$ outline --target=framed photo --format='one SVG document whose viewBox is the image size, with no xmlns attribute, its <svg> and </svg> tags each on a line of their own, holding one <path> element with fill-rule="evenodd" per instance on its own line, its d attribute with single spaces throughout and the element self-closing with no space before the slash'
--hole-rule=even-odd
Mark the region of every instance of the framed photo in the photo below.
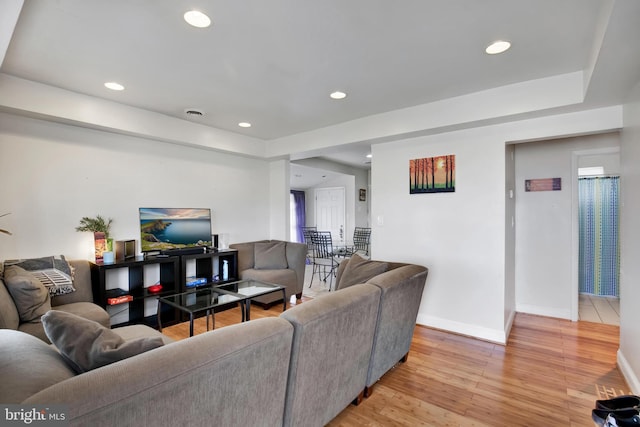
<svg viewBox="0 0 640 427">
<path fill-rule="evenodd" d="M 366 189 L 360 189 L 359 192 L 359 201 L 366 201 Z"/>
</svg>

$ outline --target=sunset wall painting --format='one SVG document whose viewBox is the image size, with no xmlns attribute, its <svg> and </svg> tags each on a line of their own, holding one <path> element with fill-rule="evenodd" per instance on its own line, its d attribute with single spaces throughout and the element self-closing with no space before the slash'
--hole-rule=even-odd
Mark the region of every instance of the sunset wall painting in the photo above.
<svg viewBox="0 0 640 427">
<path fill-rule="evenodd" d="M 447 155 L 434 157 L 409 160 L 409 172 L 410 194 L 450 192 L 455 192 L 455 155 Z"/>
</svg>

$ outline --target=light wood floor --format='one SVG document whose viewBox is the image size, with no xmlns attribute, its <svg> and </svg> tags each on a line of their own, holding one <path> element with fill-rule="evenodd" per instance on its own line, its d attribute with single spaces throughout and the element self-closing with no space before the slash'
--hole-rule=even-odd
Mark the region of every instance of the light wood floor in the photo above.
<svg viewBox="0 0 640 427">
<path fill-rule="evenodd" d="M 631 392 L 616 366 L 619 326 L 582 322 L 573 322 L 518 313 L 506 347 L 420 326 L 416 327 L 408 361 L 395 367 L 378 382 L 371 397 L 358 406 L 348 406 L 328 426 L 484 426 L 488 427 L 511 426 L 593 426 L 590 416 L 594 401 Z M 216 328 L 241 321 L 239 308 L 216 314 Z M 188 324 L 184 323 L 163 329 L 163 333 L 177 339 L 188 336 Z M 267 310 L 253 306 L 252 318 L 276 316 L 282 312 L 282 304 Z M 196 319 L 196 334 L 205 332 L 204 319 Z"/>
</svg>

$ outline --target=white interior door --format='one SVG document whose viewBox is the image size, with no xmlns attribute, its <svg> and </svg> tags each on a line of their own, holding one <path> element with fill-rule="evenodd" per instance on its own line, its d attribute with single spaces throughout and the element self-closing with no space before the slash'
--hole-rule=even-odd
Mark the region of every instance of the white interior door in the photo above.
<svg viewBox="0 0 640 427">
<path fill-rule="evenodd" d="M 334 245 L 345 244 L 345 189 L 342 187 L 336 187 L 334 188 L 320 188 L 315 190 L 316 206 L 316 225 L 318 231 L 330 231 L 332 235 L 332 240 Z"/>
</svg>

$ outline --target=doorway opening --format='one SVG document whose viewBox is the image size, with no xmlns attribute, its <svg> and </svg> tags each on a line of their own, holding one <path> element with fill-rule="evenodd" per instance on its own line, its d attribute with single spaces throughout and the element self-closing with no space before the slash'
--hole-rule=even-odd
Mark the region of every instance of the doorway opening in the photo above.
<svg viewBox="0 0 640 427">
<path fill-rule="evenodd" d="M 611 324 L 619 324 L 619 288 L 620 266 L 619 225 L 619 176 L 611 176 L 603 175 L 602 167 L 597 176 L 587 175 L 595 171 L 591 168 L 579 168 L 578 190 L 579 216 L 578 220 L 579 234 L 578 275 L 579 299 L 579 320 Z"/>
</svg>

